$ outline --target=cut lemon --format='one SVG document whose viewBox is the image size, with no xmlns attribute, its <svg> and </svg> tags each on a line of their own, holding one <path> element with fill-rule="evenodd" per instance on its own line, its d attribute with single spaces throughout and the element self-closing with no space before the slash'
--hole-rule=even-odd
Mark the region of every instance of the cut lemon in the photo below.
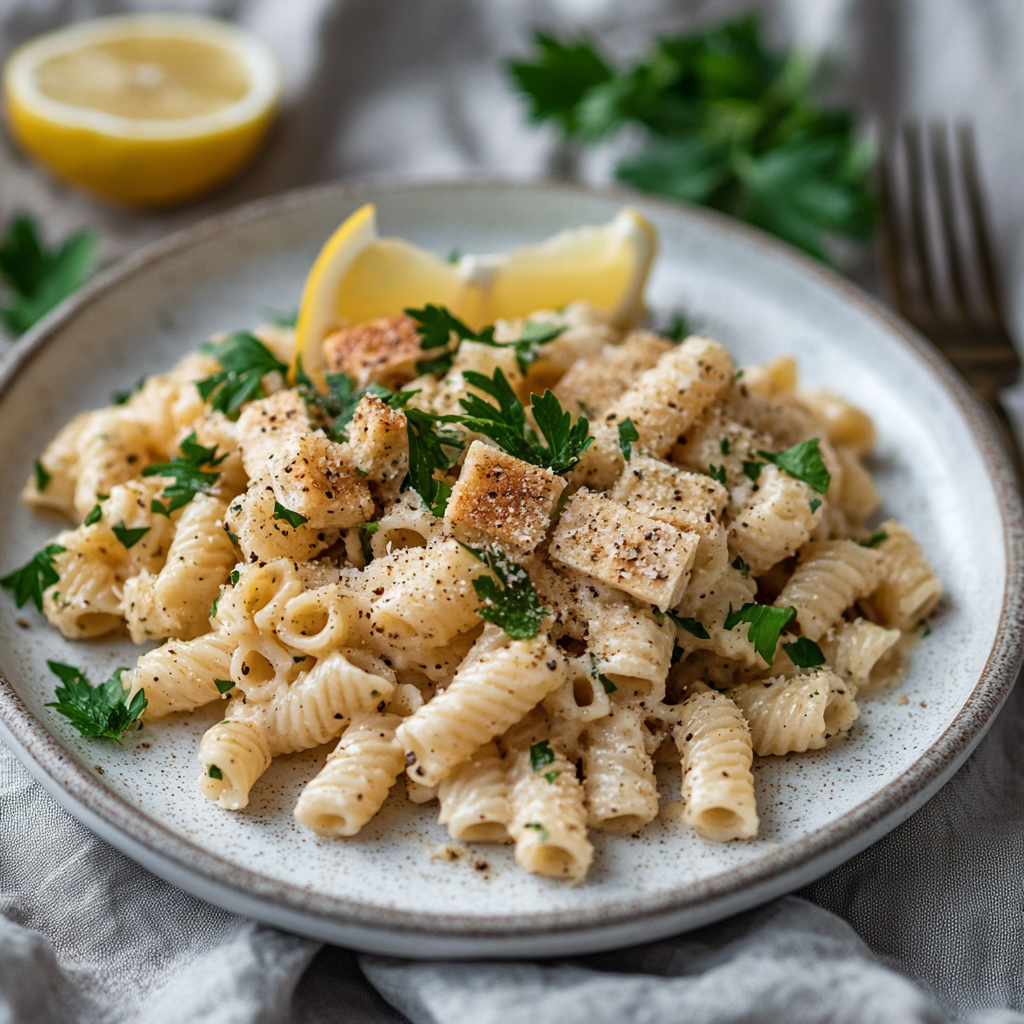
<svg viewBox="0 0 1024 1024">
<path fill-rule="evenodd" d="M 622 327 L 636 321 L 642 311 L 644 286 L 657 244 L 655 227 L 635 209 L 625 206 L 609 224 L 565 230 L 538 244 L 495 255 L 467 255 L 453 263 L 403 240 L 377 236 L 375 207 L 370 203 L 353 213 L 332 235 L 316 259 L 305 283 L 297 325 L 297 349 L 308 372 L 317 373 L 324 369 L 323 339 L 333 330 L 431 303 L 445 306 L 476 330 L 498 319 L 520 317 L 540 309 L 556 309 L 576 300 L 587 300 Z"/>
<path fill-rule="evenodd" d="M 259 39 L 229 24 L 201 16 L 138 14 L 95 19 L 40 36 L 14 51 L 3 71 L 5 109 L 11 130 L 22 146 L 59 176 L 104 197 L 124 204 L 150 206 L 173 204 L 196 197 L 232 177 L 250 160 L 266 133 L 279 96 L 280 80 L 275 57 Z"/>
</svg>

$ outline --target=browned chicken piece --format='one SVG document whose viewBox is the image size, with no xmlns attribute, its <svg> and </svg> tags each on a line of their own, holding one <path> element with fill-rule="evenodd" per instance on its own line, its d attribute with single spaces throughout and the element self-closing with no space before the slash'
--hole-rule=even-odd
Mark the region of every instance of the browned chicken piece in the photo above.
<svg viewBox="0 0 1024 1024">
<path fill-rule="evenodd" d="M 343 372 L 353 379 L 361 389 L 373 381 L 395 390 L 416 377 L 416 361 L 424 357 L 415 321 L 404 313 L 360 323 L 329 335 L 323 342 L 324 353 L 330 372 Z"/>
</svg>

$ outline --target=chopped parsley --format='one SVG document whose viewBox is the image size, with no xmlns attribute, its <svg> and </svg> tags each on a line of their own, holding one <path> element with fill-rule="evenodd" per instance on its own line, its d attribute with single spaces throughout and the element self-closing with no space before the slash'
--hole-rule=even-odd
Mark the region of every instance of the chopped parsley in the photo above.
<svg viewBox="0 0 1024 1024">
<path fill-rule="evenodd" d="M 221 370 L 211 376 L 197 382 L 197 387 L 202 398 L 209 403 L 212 409 L 232 416 L 248 401 L 264 397 L 262 379 L 265 374 L 276 371 L 284 377 L 288 370 L 259 339 L 247 332 L 236 332 L 223 341 L 202 346 L 201 351 L 211 355 L 220 362 Z"/>
<path fill-rule="evenodd" d="M 379 523 L 373 522 L 368 522 L 360 525 L 358 529 L 358 535 L 361 548 L 364 559 L 368 563 L 373 560 L 374 556 L 370 541 L 373 535 L 377 533 L 379 529 Z"/>
<path fill-rule="evenodd" d="M 618 442 L 623 455 L 627 462 L 631 459 L 632 444 L 640 440 L 638 432 L 630 417 L 618 425 Z"/>
<path fill-rule="evenodd" d="M 43 592 L 50 586 L 59 582 L 59 575 L 53 565 L 55 556 L 67 550 L 62 546 L 51 543 L 37 553 L 23 566 L 0 579 L 0 586 L 13 591 L 17 607 L 20 608 L 31 600 L 41 612 L 43 604 Z"/>
<path fill-rule="evenodd" d="M 34 471 L 37 492 L 45 492 L 53 476 L 46 470 L 41 461 L 37 459 L 34 463 Z"/>
<path fill-rule="evenodd" d="M 723 437 L 720 442 L 720 448 L 722 455 L 728 456 L 730 452 L 730 439 L 727 437 Z"/>
<path fill-rule="evenodd" d="M 741 556 L 737 556 L 731 564 L 731 567 L 740 572 L 743 578 L 748 578 L 751 567 Z"/>
<path fill-rule="evenodd" d="M 674 644 L 674 645 L 670 661 L 671 666 L 677 664 L 686 654 L 685 649 L 678 644 Z"/>
<path fill-rule="evenodd" d="M 768 666 L 772 665 L 776 648 L 783 629 L 797 614 L 795 607 L 778 608 L 773 606 L 747 603 L 738 611 L 734 611 L 730 602 L 729 612 L 724 623 L 725 628 L 730 630 L 744 622 L 749 623 L 748 632 L 748 639 Z"/>
<path fill-rule="evenodd" d="M 537 831 L 539 835 L 540 842 L 545 843 L 549 840 L 549 834 L 544 825 L 538 822 L 529 822 L 523 827 Z"/>
<path fill-rule="evenodd" d="M 223 695 L 232 689 L 234 685 L 233 680 L 214 679 L 214 683 L 219 694 Z"/>
<path fill-rule="evenodd" d="M 472 580 L 475 592 L 486 604 L 478 612 L 479 617 L 497 625 L 510 637 L 519 641 L 536 638 L 541 623 L 550 610 L 540 602 L 527 570 L 511 560 L 498 549 L 478 549 L 463 545 L 475 558 L 486 564 L 496 578 L 484 577 Z"/>
<path fill-rule="evenodd" d="M 409 456 L 408 484 L 419 494 L 435 516 L 440 517 L 444 515 L 452 488 L 448 482 L 435 478 L 435 471 L 445 473 L 456 463 L 462 448 L 463 435 L 458 431 L 444 427 L 438 428 L 437 423 L 447 419 L 419 409 L 407 409 L 406 413 Z"/>
<path fill-rule="evenodd" d="M 669 618 L 678 626 L 699 639 L 710 639 L 710 635 L 706 629 L 700 622 L 693 618 L 684 617 L 668 611 Z"/>
<path fill-rule="evenodd" d="M 150 531 L 151 527 L 127 528 L 123 520 L 118 524 L 111 527 L 112 531 L 119 542 L 127 549 L 129 549 L 139 542 L 146 533 Z"/>
<path fill-rule="evenodd" d="M 214 619 L 217 615 L 217 611 L 221 594 L 219 592 L 213 600 L 211 606 L 209 610 L 209 617 Z"/>
<path fill-rule="evenodd" d="M 57 700 L 45 706 L 54 708 L 68 719 L 82 736 L 120 740 L 131 724 L 137 720 L 148 704 L 143 690 L 139 690 L 128 704 L 122 678 L 127 668 L 117 668 L 106 682 L 93 687 L 80 669 L 54 661 L 47 661 L 48 667 L 64 683 L 55 690 Z"/>
<path fill-rule="evenodd" d="M 232 585 L 236 585 L 239 581 L 240 577 L 240 574 L 238 570 L 233 570 L 230 575 L 229 578 Z"/>
<path fill-rule="evenodd" d="M 827 492 L 831 479 L 831 475 L 821 459 L 819 439 L 815 438 L 794 445 L 781 452 L 775 453 L 759 450 L 758 455 L 779 467 L 791 476 L 806 483 L 819 493 L 823 494 Z"/>
<path fill-rule="evenodd" d="M 102 510 L 100 504 L 95 504 L 83 520 L 83 526 L 90 526 L 100 521 L 102 517 Z"/>
<path fill-rule="evenodd" d="M 862 546 L 869 548 L 875 548 L 879 546 L 887 540 L 889 535 L 886 531 L 882 530 L 876 532 L 869 537 L 858 542 Z"/>
<path fill-rule="evenodd" d="M 755 484 L 765 463 L 752 461 L 743 461 L 743 471 Z"/>
<path fill-rule="evenodd" d="M 724 465 L 720 466 L 709 464 L 708 474 L 723 486 L 727 487 L 726 469 Z"/>
<path fill-rule="evenodd" d="M 144 468 L 141 475 L 145 477 L 159 476 L 172 479 L 173 483 L 166 485 L 161 492 L 161 497 L 170 500 L 166 503 L 155 498 L 151 503 L 151 511 L 167 517 L 174 511 L 187 505 L 198 493 L 209 494 L 221 473 L 213 470 L 227 458 L 229 453 L 217 456 L 217 446 L 205 447 L 197 443 L 194 430 L 179 446 L 179 454 L 174 455 L 169 462 L 150 465 Z M 203 466 L 211 467 L 204 471 Z"/>
<path fill-rule="evenodd" d="M 806 637 L 801 637 L 793 642 L 783 646 L 793 665 L 803 668 L 819 668 L 826 662 L 825 655 L 815 642 Z"/>
<path fill-rule="evenodd" d="M 661 332 L 663 337 L 675 344 L 679 343 L 687 336 L 691 333 L 687 319 L 683 314 L 677 311 L 673 315 L 669 325 L 665 330 Z"/>
<path fill-rule="evenodd" d="M 443 306 L 428 304 L 421 309 L 407 308 L 403 311 L 416 322 L 421 348 L 425 351 L 443 350 L 440 354 L 416 362 L 417 374 L 444 374 L 450 369 L 459 343 L 464 340 L 493 343 L 494 326 L 485 328 L 482 332 L 475 332 Z M 456 337 L 456 345 L 452 345 L 452 334 Z"/>
<path fill-rule="evenodd" d="M 544 766 L 553 762 L 556 756 L 550 747 L 549 740 L 543 740 L 531 746 L 530 753 L 531 768 L 535 772 Z"/>
<path fill-rule="evenodd" d="M 561 774 L 561 771 L 553 771 L 551 772 L 545 773 L 544 777 L 546 781 L 550 784 L 554 784 L 557 779 Z"/>
<path fill-rule="evenodd" d="M 590 665 L 592 677 L 597 679 L 603 686 L 605 693 L 610 694 L 617 690 L 617 686 L 605 675 L 599 671 L 599 662 L 595 655 L 590 655 Z"/>
<path fill-rule="evenodd" d="M 308 656 L 304 655 L 300 656 L 293 656 L 293 663 L 297 664 L 306 661 Z M 379 692 L 375 690 L 371 691 L 371 696 L 379 696 Z"/>
<path fill-rule="evenodd" d="M 207 773 L 209 777 L 218 780 L 223 780 L 223 774 L 221 769 L 216 764 L 212 764 L 208 767 L 208 771 Z"/>
<path fill-rule="evenodd" d="M 809 508 L 812 516 L 822 504 L 821 499 L 814 498 L 810 500 L 809 504 Z"/>
<path fill-rule="evenodd" d="M 932 630 L 928 622 L 922 618 L 916 624 L 915 628 L 923 629 L 922 639 L 932 635 Z"/>
<path fill-rule="evenodd" d="M 472 393 L 459 400 L 466 415 L 445 418 L 487 436 L 509 454 L 526 462 L 547 468 L 558 474 L 566 473 L 576 466 L 582 454 L 592 443 L 588 419 L 581 415 L 573 425 L 570 413 L 564 411 L 555 395 L 548 389 L 543 396 L 531 395 L 531 406 L 538 428 L 546 444 L 542 444 L 535 431 L 526 421 L 525 410 L 501 369 L 497 367 L 492 378 L 467 370 L 463 375 L 467 383 L 495 399 L 497 407 Z"/>
<path fill-rule="evenodd" d="M 308 518 L 297 512 L 288 509 L 275 500 L 273 518 L 284 521 L 294 528 L 296 528 L 308 522 Z"/>
</svg>

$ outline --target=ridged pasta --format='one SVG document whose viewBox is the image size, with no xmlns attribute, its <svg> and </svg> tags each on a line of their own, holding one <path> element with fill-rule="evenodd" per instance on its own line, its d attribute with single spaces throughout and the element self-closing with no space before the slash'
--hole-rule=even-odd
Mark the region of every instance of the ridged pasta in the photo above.
<svg viewBox="0 0 1024 1024">
<path fill-rule="evenodd" d="M 775 601 L 777 607 L 794 606 L 797 610 L 796 618 L 804 636 L 817 642 L 856 600 L 872 593 L 879 584 L 883 556 L 877 551 L 848 540 L 809 542 L 801 551 L 797 567 Z"/>
<path fill-rule="evenodd" d="M 886 539 L 875 549 L 882 555 L 881 580 L 870 598 L 870 606 L 877 619 L 885 626 L 906 631 L 915 627 L 933 611 L 942 594 L 942 585 L 910 531 L 894 518 L 882 523 L 878 530 L 886 533 Z"/>
<path fill-rule="evenodd" d="M 83 640 L 108 633 L 121 626 L 122 584 L 117 575 L 119 560 L 113 556 L 118 541 L 107 527 L 97 524 L 58 534 L 55 542 L 65 550 L 54 558 L 53 566 L 61 578 L 43 593 L 43 612 L 49 623 L 71 640 Z"/>
<path fill-rule="evenodd" d="M 395 738 L 395 730 L 401 720 L 397 715 L 385 713 L 363 713 L 355 715 L 323 769 L 304 788 L 294 808 L 294 816 L 301 824 L 326 837 L 347 837 L 355 835 L 380 809 L 405 765 L 405 755 L 401 743 Z"/>
<path fill-rule="evenodd" d="M 204 768 L 197 782 L 200 792 L 226 810 L 240 810 L 248 806 L 250 789 L 271 764 L 272 756 L 268 738 L 261 730 L 246 722 L 228 718 L 207 730 L 200 743 L 197 757 Z M 232 701 L 228 708 L 230 715 L 238 702 Z"/>
<path fill-rule="evenodd" d="M 625 706 L 614 705 L 607 716 L 596 721 L 587 728 L 583 753 L 584 789 L 587 812 L 587 824 L 593 828 L 621 834 L 631 834 L 657 817 L 659 802 L 652 761 L 645 748 L 641 719 L 635 710 Z"/>
<path fill-rule="evenodd" d="M 673 729 L 674 740 L 681 756 L 683 820 L 705 839 L 716 842 L 751 838 L 756 835 L 759 825 L 751 769 L 753 752 L 750 730 L 737 705 L 725 695 L 710 690 L 689 696 L 682 706 L 678 723 Z"/>
<path fill-rule="evenodd" d="M 889 630 L 862 617 L 850 622 L 838 622 L 819 642 L 830 668 L 838 675 L 849 680 L 861 691 L 880 689 L 899 681 L 905 666 L 905 657 L 901 657 L 902 650 L 896 650 L 902 635 L 898 630 Z"/>
<path fill-rule="evenodd" d="M 758 681 L 730 691 L 729 695 L 740 709 L 749 726 L 754 751 L 759 755 L 774 755 L 820 749 L 831 739 L 847 731 L 859 716 L 853 685 L 828 671 L 818 671 L 788 679 L 779 677 Z"/>
<path fill-rule="evenodd" d="M 453 839 L 470 842 L 511 843 L 508 829 L 511 813 L 506 765 L 495 744 L 490 742 L 482 746 L 438 784 L 437 793 L 440 804 L 439 823 L 446 826 Z"/>
<path fill-rule="evenodd" d="M 188 641 L 172 640 L 140 657 L 128 678 L 131 699 L 140 689 L 144 690 L 147 701 L 145 718 L 155 718 L 181 711 L 190 711 L 213 701 L 230 689 L 231 674 L 230 669 L 234 641 L 230 634 L 219 630 Z"/>
</svg>

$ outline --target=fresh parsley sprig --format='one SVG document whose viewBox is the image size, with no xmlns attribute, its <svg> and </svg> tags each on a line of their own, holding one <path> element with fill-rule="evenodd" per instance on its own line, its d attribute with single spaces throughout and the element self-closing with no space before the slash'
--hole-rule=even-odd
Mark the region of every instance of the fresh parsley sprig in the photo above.
<svg viewBox="0 0 1024 1024">
<path fill-rule="evenodd" d="M 699 639 L 710 640 L 710 635 L 705 627 L 697 619 L 680 616 L 672 612 L 667 612 L 669 618 L 679 627 Z"/>
<path fill-rule="evenodd" d="M 758 455 L 777 466 L 793 477 L 806 483 L 819 493 L 826 494 L 832 478 L 821 457 L 819 438 L 814 438 L 794 445 L 783 451 L 775 453 L 759 450 Z"/>
<path fill-rule="evenodd" d="M 262 379 L 265 374 L 275 371 L 285 376 L 288 370 L 258 338 L 247 332 L 236 332 L 223 341 L 202 346 L 201 350 L 217 359 L 222 370 L 196 383 L 202 398 L 210 403 L 212 409 L 234 416 L 247 401 L 264 397 Z"/>
<path fill-rule="evenodd" d="M 464 376 L 467 383 L 495 399 L 497 407 L 472 393 L 459 400 L 466 414 L 448 418 L 488 437 L 509 454 L 526 462 L 547 468 L 558 474 L 566 473 L 577 465 L 581 456 L 594 440 L 589 433 L 589 420 L 581 414 L 575 423 L 549 389 L 543 396 L 531 395 L 531 406 L 538 429 L 546 444 L 541 443 L 536 431 L 527 423 L 524 407 L 511 387 L 501 368 L 497 368 L 491 378 L 473 371 L 465 371 Z"/>
<path fill-rule="evenodd" d="M 438 423 L 449 419 L 418 409 L 406 409 L 406 414 L 409 452 L 409 466 L 408 483 L 421 497 L 435 516 L 443 517 L 452 489 L 451 484 L 436 477 L 435 472 L 446 473 L 456 462 L 462 449 L 463 434 L 448 427 L 437 427 Z"/>
<path fill-rule="evenodd" d="M 217 446 L 207 447 L 200 445 L 196 439 L 196 433 L 192 432 L 179 446 L 179 454 L 174 455 L 169 462 L 153 464 L 144 468 L 141 475 L 145 477 L 158 476 L 173 479 L 172 483 L 165 485 L 160 496 L 167 500 L 167 504 L 157 499 L 152 499 L 150 511 L 168 517 L 174 511 L 185 506 L 199 493 L 209 494 L 220 475 L 214 468 L 218 466 L 228 457 L 229 453 L 217 456 Z M 212 467 L 204 471 L 203 466 Z"/>
<path fill-rule="evenodd" d="M 820 259 L 827 259 L 825 239 L 831 234 L 866 240 L 874 230 L 875 206 L 870 183 L 871 151 L 857 140 L 852 114 L 824 108 L 814 99 L 811 67 L 798 53 L 778 54 L 764 46 L 756 16 L 750 15 L 690 34 L 656 39 L 648 57 L 620 70 L 587 39 L 563 41 L 538 32 L 533 57 L 507 64 L 512 81 L 529 105 L 529 118 L 535 122 L 555 122 L 566 138 L 590 145 L 632 124 L 646 133 L 646 144 L 617 164 L 617 177 L 642 189 L 714 207 L 776 234 Z"/>
<path fill-rule="evenodd" d="M 79 668 L 53 661 L 47 661 L 49 668 L 65 684 L 55 689 L 57 700 L 46 705 L 54 708 L 68 719 L 82 736 L 120 740 L 130 725 L 138 719 L 148 703 L 144 691 L 140 689 L 128 704 L 122 678 L 127 668 L 117 668 L 107 681 L 94 687 Z"/>
<path fill-rule="evenodd" d="M 273 518 L 286 522 L 295 529 L 308 522 L 308 517 L 287 508 L 276 500 L 273 513 Z"/>
<path fill-rule="evenodd" d="M 623 455 L 627 462 L 631 460 L 632 454 L 632 444 L 640 441 L 639 434 L 631 418 L 627 418 L 618 425 L 618 443 Z"/>
<path fill-rule="evenodd" d="M 31 600 L 41 612 L 43 605 L 43 593 L 46 589 L 59 581 L 59 575 L 54 567 L 55 556 L 67 550 L 63 546 L 51 543 L 37 553 L 23 566 L 0 579 L 0 586 L 12 591 L 18 609 Z"/>
<path fill-rule="evenodd" d="M 540 602 L 528 571 L 511 560 L 500 550 L 475 548 L 463 545 L 476 559 L 487 565 L 496 578 L 484 577 L 473 580 L 474 591 L 486 604 L 478 613 L 480 617 L 497 625 L 510 637 L 517 640 L 528 640 L 536 637 L 543 619 L 549 614 L 549 609 Z"/>
<path fill-rule="evenodd" d="M 793 642 L 784 645 L 784 650 L 794 665 L 803 668 L 818 668 L 825 664 L 826 658 L 820 647 L 813 641 L 806 637 L 800 637 Z"/>
<path fill-rule="evenodd" d="M 6 235 L 0 243 L 0 277 L 8 287 L 12 296 L 6 304 L 0 304 L 0 320 L 13 335 L 17 336 L 25 332 L 60 302 L 79 288 L 88 276 L 93 264 L 97 240 L 94 232 L 79 231 L 69 235 L 58 249 L 50 249 L 43 243 L 40 231 L 32 218 L 23 214 L 14 218 L 8 226 Z"/>
<path fill-rule="evenodd" d="M 796 608 L 791 606 L 780 608 L 774 606 L 751 603 L 744 604 L 740 610 L 734 611 L 730 602 L 729 610 L 724 623 L 725 628 L 730 630 L 744 622 L 749 623 L 748 632 L 748 639 L 768 666 L 772 665 L 779 638 L 784 628 L 797 614 Z"/>
</svg>

